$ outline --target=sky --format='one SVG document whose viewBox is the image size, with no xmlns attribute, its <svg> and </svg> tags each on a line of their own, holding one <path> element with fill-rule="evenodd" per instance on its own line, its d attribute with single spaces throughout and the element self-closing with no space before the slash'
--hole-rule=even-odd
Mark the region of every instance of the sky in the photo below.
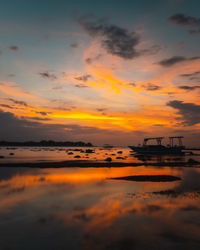
<svg viewBox="0 0 200 250">
<path fill-rule="evenodd" d="M 142 142 L 144 137 L 165 136 L 185 136 L 184 142 L 188 146 L 200 146 L 200 18 L 199 14 L 200 0 L 137 0 L 133 1 L 129 0 L 72 0 L 28 0 L 8 1 L 0 0 L 0 109 L 0 140 L 20 141 L 33 140 L 44 140 L 79 141 L 90 142 L 96 145 L 102 145 L 107 143 L 115 145 L 135 145 Z"/>
</svg>

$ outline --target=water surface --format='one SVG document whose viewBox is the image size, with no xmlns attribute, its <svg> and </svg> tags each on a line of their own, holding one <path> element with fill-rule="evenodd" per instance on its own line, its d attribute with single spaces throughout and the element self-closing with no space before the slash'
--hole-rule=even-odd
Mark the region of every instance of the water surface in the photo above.
<svg viewBox="0 0 200 250">
<path fill-rule="evenodd" d="M 64 168 L 60 169 L 18 168 L 8 168 L 0 167 L 0 243 L 1 249 L 35 249 L 143 249 L 200 249 L 200 168 L 174 168 L 136 167 L 110 168 Z M 155 175 L 160 174 L 178 176 L 182 180 L 171 182 L 136 182 L 121 180 L 113 180 L 109 178 L 133 175 L 146 175 L 148 174 Z"/>
</svg>

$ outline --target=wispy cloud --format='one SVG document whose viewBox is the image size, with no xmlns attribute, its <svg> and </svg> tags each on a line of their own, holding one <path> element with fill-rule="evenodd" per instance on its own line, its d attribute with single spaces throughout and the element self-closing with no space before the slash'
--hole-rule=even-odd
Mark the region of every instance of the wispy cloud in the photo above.
<svg viewBox="0 0 200 250">
<path fill-rule="evenodd" d="M 198 89 L 200 88 L 200 86 L 191 86 L 183 85 L 178 87 L 181 89 L 183 89 L 189 91 L 193 90 Z"/>
<path fill-rule="evenodd" d="M 143 87 L 148 91 L 156 91 L 161 89 L 162 88 L 158 85 L 152 83 L 148 83 L 141 86 Z"/>
<path fill-rule="evenodd" d="M 188 16 L 181 13 L 177 13 L 179 14 L 172 15 L 172 16 L 168 18 L 169 21 L 179 26 L 191 27 L 194 28 L 194 29 L 187 31 L 191 34 L 200 34 L 200 18 L 197 18 L 193 16 Z"/>
<path fill-rule="evenodd" d="M 46 71 L 44 72 L 40 72 L 39 74 L 42 78 L 52 80 L 56 80 L 57 78 L 58 77 L 54 74 L 49 72 L 50 71 Z"/>
<path fill-rule="evenodd" d="M 79 80 L 77 81 L 87 82 L 90 77 L 91 79 L 91 75 L 87 74 L 88 75 L 83 75 L 74 77 L 74 79 Z"/>
<path fill-rule="evenodd" d="M 15 104 L 21 105 L 27 107 L 28 105 L 26 102 L 17 100 L 16 99 L 8 98 L 8 100 L 13 102 Z"/>
<path fill-rule="evenodd" d="M 169 67 L 181 62 L 188 61 L 192 61 L 200 59 L 200 57 L 199 56 L 193 57 L 189 57 L 189 58 L 182 56 L 175 56 L 165 59 L 162 60 L 157 63 L 160 64 L 160 65 L 165 67 Z"/>
</svg>

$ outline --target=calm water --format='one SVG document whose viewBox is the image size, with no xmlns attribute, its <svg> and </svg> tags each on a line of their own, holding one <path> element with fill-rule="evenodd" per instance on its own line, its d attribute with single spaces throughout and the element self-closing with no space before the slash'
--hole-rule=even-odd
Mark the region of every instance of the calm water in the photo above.
<svg viewBox="0 0 200 250">
<path fill-rule="evenodd" d="M 145 157 L 136 157 L 135 153 L 128 148 L 118 148 L 106 149 L 99 147 L 88 148 L 74 147 L 43 147 L 45 148 L 39 147 L 21 147 L 17 148 L 13 147 L 2 147 L 0 150 L 0 156 L 4 156 L 4 158 L 0 159 L 0 163 L 9 162 L 29 162 L 56 161 L 79 160 L 104 161 L 107 157 L 111 157 L 113 161 L 132 162 L 138 162 L 149 161 L 147 162 L 156 161 L 164 161 L 168 162 L 173 161 L 186 161 L 190 158 L 200 161 L 200 151 L 193 151 L 193 156 L 188 153 L 184 156 L 157 156 L 149 157 L 151 156 Z M 86 149 L 93 150 L 93 153 L 86 153 Z"/>
<path fill-rule="evenodd" d="M 22 168 L 8 168 L 0 167 L 0 249 L 4 250 L 19 249 L 25 250 L 48 249 L 68 250 L 75 249 L 109 249 L 113 250 L 146 249 L 200 249 L 200 168 L 176 168 L 134 167 L 112 168 L 68 168 L 56 169 Z M 109 179 L 113 177 L 136 175 L 172 175 L 181 177 L 181 181 L 167 182 L 135 182 Z M 66 151 L 33 151 L 29 150 L 33 158 L 41 160 L 48 159 L 49 152 L 66 156 Z M 9 152 L 16 152 L 13 157 L 20 158 L 18 154 L 21 149 L 3 151 L 5 156 L 10 157 Z M 123 155 L 129 159 L 128 150 L 123 149 Z M 106 157 L 99 153 L 90 157 Z M 112 154 L 113 152 L 104 151 L 104 154 Z M 40 153 L 36 158 L 34 152 Z M 75 153 L 81 154 L 77 150 Z"/>
</svg>

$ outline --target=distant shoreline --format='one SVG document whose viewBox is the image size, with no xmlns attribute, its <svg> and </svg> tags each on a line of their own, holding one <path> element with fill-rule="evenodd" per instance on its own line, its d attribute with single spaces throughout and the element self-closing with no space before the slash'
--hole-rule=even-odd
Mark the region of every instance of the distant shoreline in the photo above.
<svg viewBox="0 0 200 250">
<path fill-rule="evenodd" d="M 75 142 L 67 141 L 63 141 L 43 140 L 38 142 L 36 141 L 26 141 L 24 142 L 0 141 L 0 147 L 22 147 L 26 146 L 31 147 L 93 147 L 92 143 L 89 142 L 87 143 L 81 141 Z"/>
</svg>

